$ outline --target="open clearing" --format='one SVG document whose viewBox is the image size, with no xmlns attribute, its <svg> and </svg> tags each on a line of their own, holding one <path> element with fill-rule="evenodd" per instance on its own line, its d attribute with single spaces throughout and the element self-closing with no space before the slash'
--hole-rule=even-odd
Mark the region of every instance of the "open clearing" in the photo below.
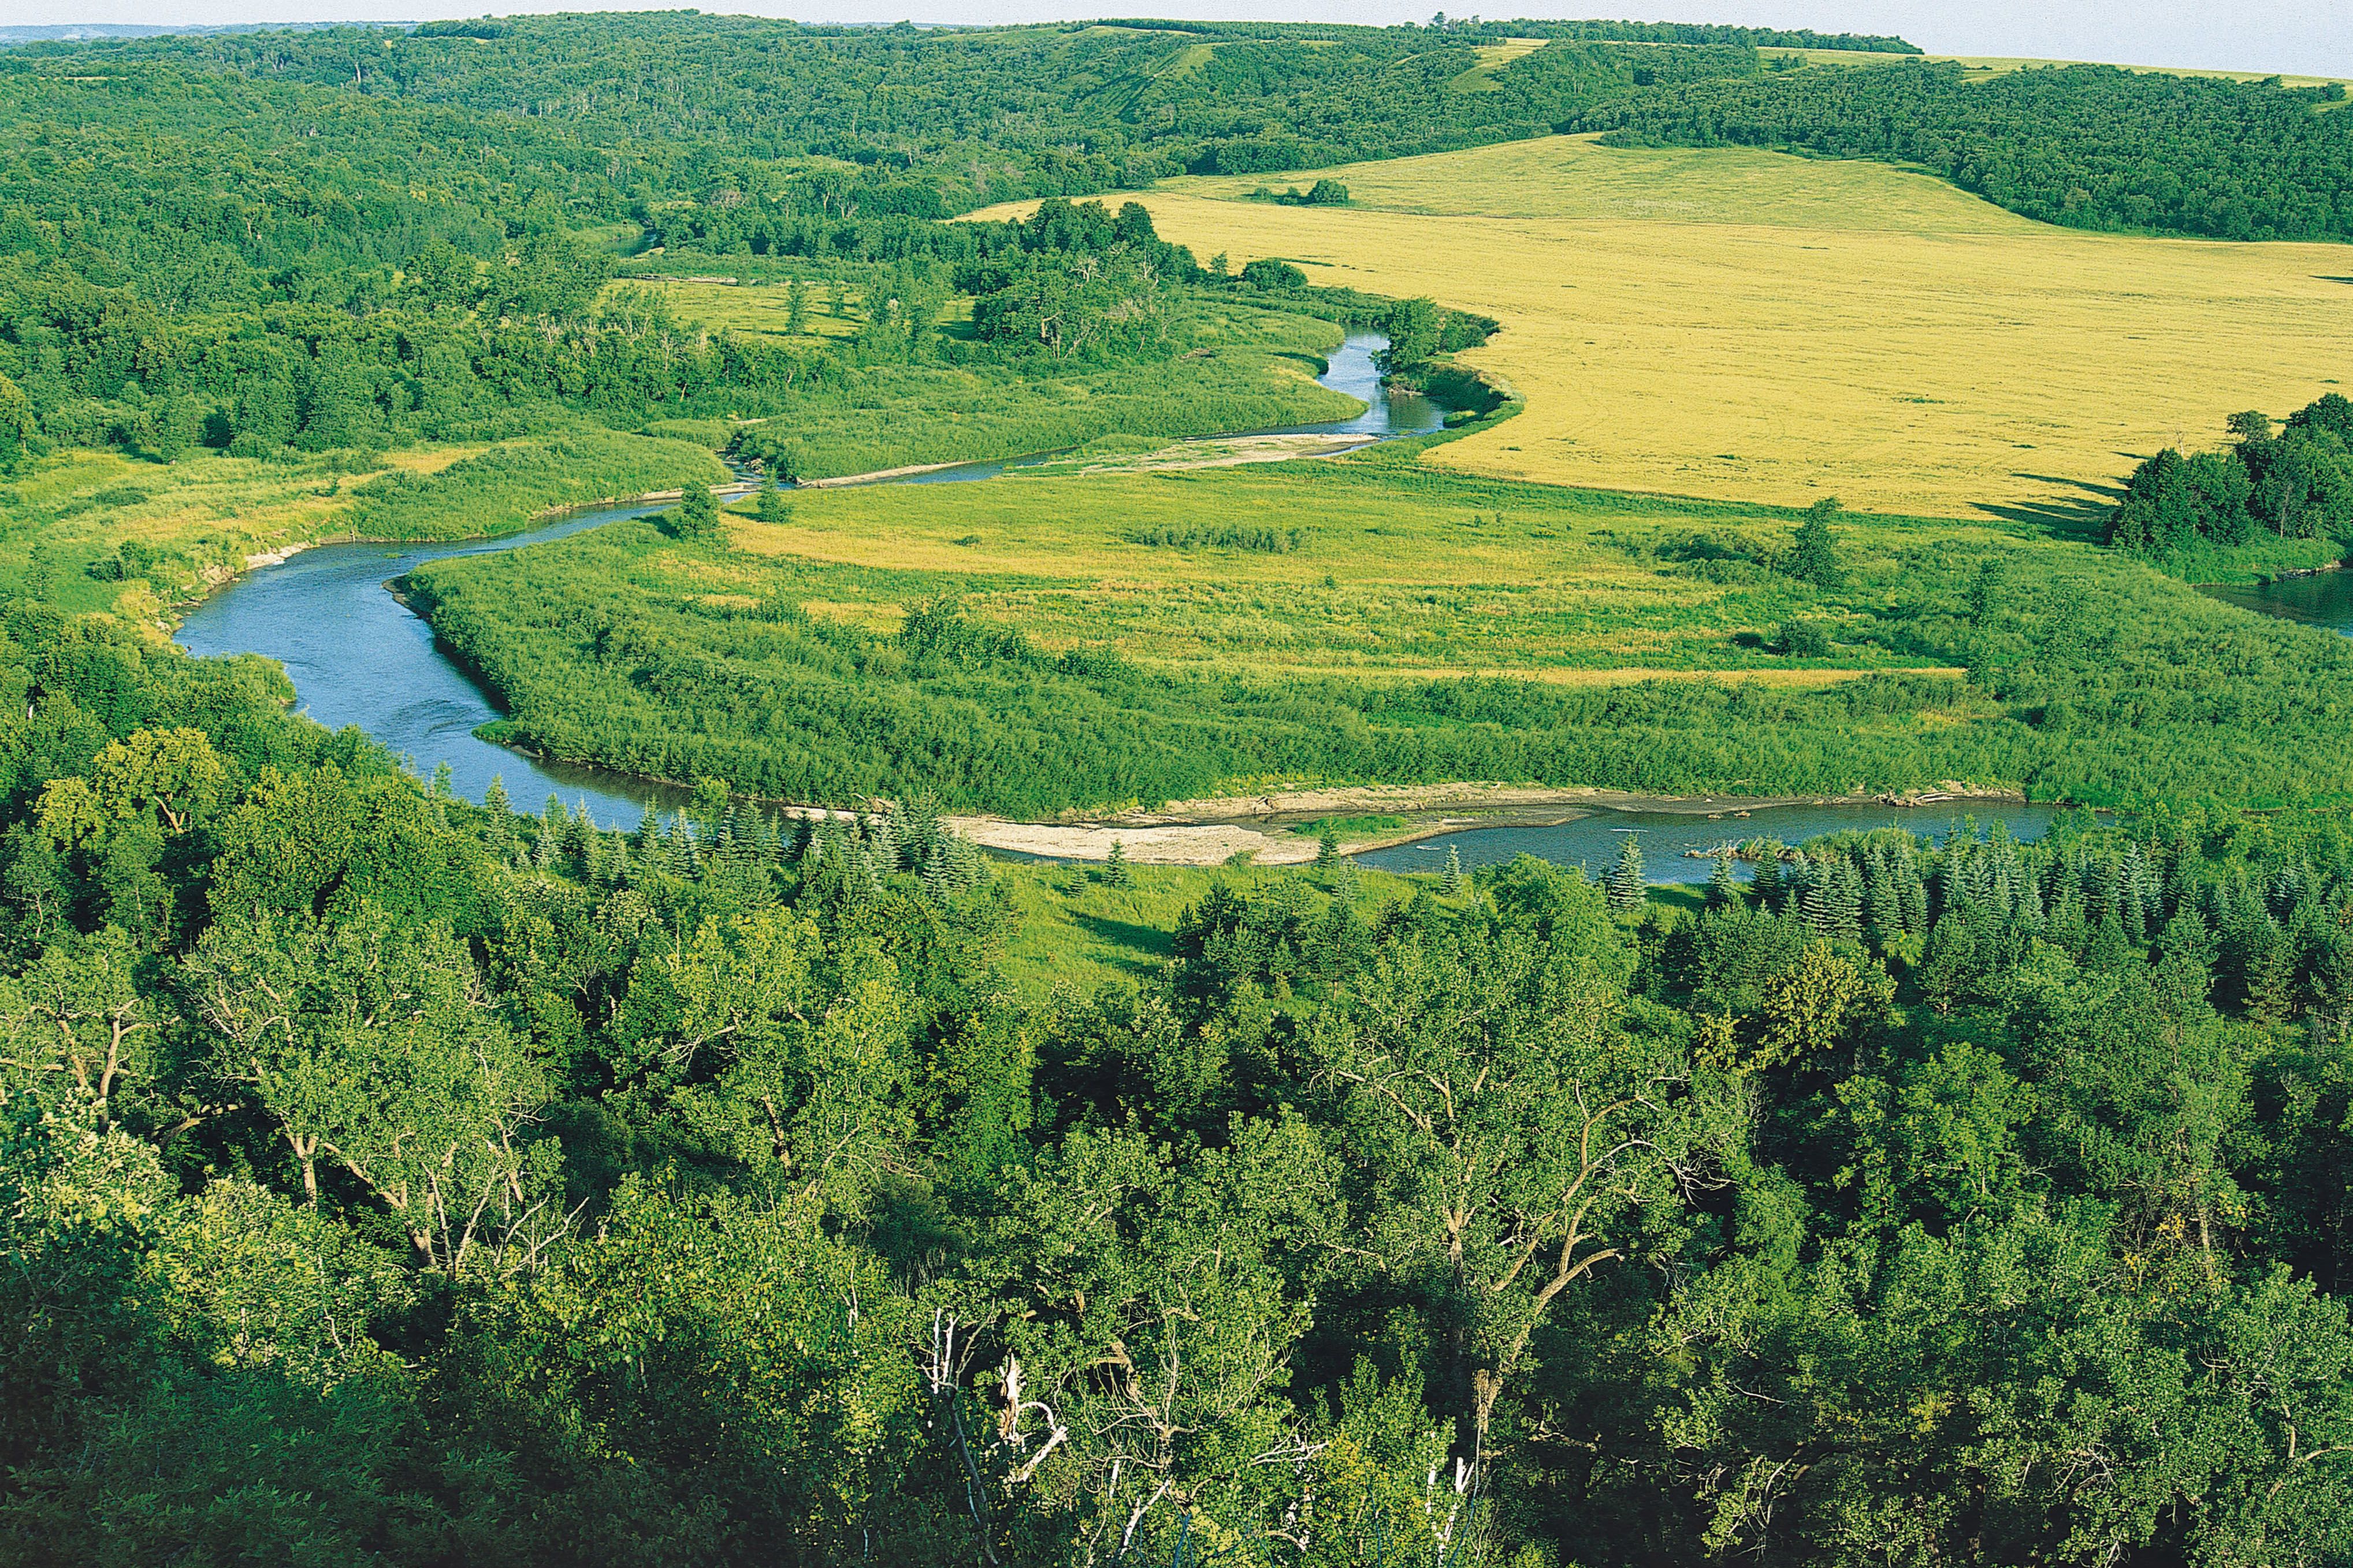
<svg viewBox="0 0 2353 1568">
<path fill-rule="evenodd" d="M 1926 670 L 1927 662 L 1873 645 L 1835 646 L 1827 658 L 1798 661 L 1767 650 L 1773 629 L 1789 616 L 1825 616 L 1835 636 L 1844 616 L 1811 589 L 1754 565 L 1704 571 L 1677 563 L 1703 531 L 1712 549 L 1768 553 L 1784 546 L 1794 525 L 1784 519 L 1704 514 L 1534 486 L 1433 474 L 1371 458 L 1178 472 L 843 489 L 796 495 L 788 524 L 730 518 L 734 550 L 723 566 L 686 549 L 653 561 L 659 593 L 759 600 L 781 593 L 817 616 L 889 632 L 912 605 L 953 591 L 976 618 L 1018 631 L 1045 650 L 1108 647 L 1138 664 L 1255 678 L 1331 677 L 1409 680 L 1497 674 L 1591 686 L 1715 671 L 1801 689 L 1833 684 L 1864 669 Z M 1907 550 L 2065 549 L 2030 527 L 1892 521 L 1852 533 L 1858 626 L 1873 582 L 1899 583 Z M 1238 524 L 1259 548 L 1219 533 Z"/>
<path fill-rule="evenodd" d="M 1207 257 L 1291 258 L 1315 281 L 1433 299 L 1497 316 L 1504 330 L 1464 360 L 1502 374 L 1528 397 L 1524 416 L 1429 453 L 1432 466 L 1548 482 L 1788 504 L 1834 495 L 1854 509 L 1952 516 L 2000 512 L 2080 521 L 2140 456 L 2167 442 L 2213 443 L 2230 412 L 2255 406 L 2281 416 L 2327 390 L 2353 353 L 2353 263 L 2343 247 L 2162 239 L 2059 230 L 2003 211 L 1929 176 L 1870 163 L 1811 160 L 1748 150 L 1612 150 L 1579 137 L 1549 139 L 1297 174 L 1179 179 L 1142 196 L 1163 235 Z M 1259 186 L 1313 178 L 1321 172 L 1350 186 L 1350 207 L 1290 207 L 1242 199 Z"/>
</svg>

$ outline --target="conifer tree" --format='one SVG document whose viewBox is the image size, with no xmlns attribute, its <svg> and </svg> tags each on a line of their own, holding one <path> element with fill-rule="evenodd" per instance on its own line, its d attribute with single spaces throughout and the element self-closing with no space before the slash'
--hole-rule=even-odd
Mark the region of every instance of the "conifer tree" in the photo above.
<svg viewBox="0 0 2353 1568">
<path fill-rule="evenodd" d="M 1329 874 L 1340 859 L 1338 835 L 1327 822 L 1319 826 L 1317 852 L 1314 866 L 1319 874 Z"/>
<path fill-rule="evenodd" d="M 1606 883 L 1608 900 L 1611 906 L 1620 910 L 1639 910 L 1645 901 L 1647 888 L 1638 835 L 1631 831 L 1621 834 L 1621 847 L 1617 862 L 1609 875 Z"/>
<path fill-rule="evenodd" d="M 1711 908 L 1726 909 L 1735 904 L 1740 897 L 1740 886 L 1735 870 L 1736 858 L 1730 847 L 1719 847 L 1715 852 L 1708 889 L 1708 903 Z"/>
<path fill-rule="evenodd" d="M 1134 879 L 1121 841 L 1115 838 L 1111 845 L 1105 866 L 1104 879 L 1112 887 L 1124 889 L 1132 886 Z"/>
<path fill-rule="evenodd" d="M 1446 868 L 1441 878 L 1440 889 L 1442 895 L 1451 898 L 1459 895 L 1464 882 L 1459 846 L 1450 845 Z"/>
</svg>

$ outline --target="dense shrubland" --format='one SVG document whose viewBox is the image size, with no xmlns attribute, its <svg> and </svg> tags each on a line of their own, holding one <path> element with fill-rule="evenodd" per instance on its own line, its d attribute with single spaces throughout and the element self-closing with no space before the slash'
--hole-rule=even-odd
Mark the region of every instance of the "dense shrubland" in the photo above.
<svg viewBox="0 0 2353 1568">
<path fill-rule="evenodd" d="M 912 1561 L 1654 1563 L 1742 1550 L 1769 1561 L 2330 1562 L 2353 1549 L 2348 1093 L 2353 835 L 2341 818 L 2160 813 L 2116 826 L 2069 818 L 2041 846 L 1882 833 L 1760 854 L 1753 889 L 1725 875 L 1697 913 L 1622 911 L 1580 877 L 1525 861 L 1382 906 L 1346 873 L 1234 873 L 1168 932 L 1173 960 L 1143 980 L 1017 1003 L 1001 971 L 1020 867 L 988 867 L 917 795 L 880 818 L 772 823 L 707 786 L 681 817 L 615 833 L 552 804 L 537 817 L 465 805 L 406 777 L 364 741 L 288 715 L 279 678 L 250 660 L 209 663 L 21 605 L 0 640 L 0 1528 L 29 1561 L 312 1556 L 373 1562 L 828 1563 L 888 1553 Z"/>
<path fill-rule="evenodd" d="M 730 552 L 684 555 L 651 524 L 623 524 L 531 552 L 431 563 L 406 579 L 413 600 L 505 701 L 508 735 L 550 754 L 679 780 L 713 774 L 750 793 L 801 801 L 931 790 L 959 805 L 1018 815 L 1205 796 L 1234 778 L 1272 776 L 1381 782 L 1512 779 L 1674 793 L 1806 793 L 1936 787 L 1948 779 L 2104 805 L 2214 797 L 2243 804 L 2327 801 L 2353 792 L 2353 771 L 2335 714 L 2353 695 L 2353 643 L 2221 605 L 2128 560 L 2071 549 L 2016 550 L 1874 539 L 1868 525 L 1833 526 L 1819 509 L 1764 536 L 1733 514 L 1710 533 L 1683 528 L 1623 542 L 1655 582 L 1726 583 L 1770 596 L 1785 656 L 1901 658 L 1958 673 L 1866 673 L 1817 691 L 1725 679 L 1561 685 L 1506 676 L 1355 678 L 1314 671 L 1317 646 L 1276 636 L 1324 624 L 1332 592 L 1314 584 L 1314 553 L 1398 548 L 1335 521 L 1277 557 L 1235 549 L 1240 582 L 1267 633 L 1229 661 L 1131 658 L 1098 629 L 1067 646 L 1039 647 L 1009 620 L 958 608 L 949 595 L 985 595 L 996 578 Z M 1474 613 L 1415 642 L 1414 663 L 1479 667 L 1488 616 Z M 1426 476 L 1392 502 L 1447 515 L 1456 482 Z M 811 605 L 929 607 L 904 626 L 808 611 Z M 1510 497 L 1522 522 L 1559 500 L 1530 487 Z M 1218 476 L 1175 492 L 1218 515 Z M 1208 544 L 1224 522 L 1168 526 Z M 1629 623 L 1622 635 L 1657 658 L 1649 626 Z M 1170 615 L 1229 613 L 1187 596 Z M 1119 612 L 1130 642 L 1151 624 Z"/>
</svg>

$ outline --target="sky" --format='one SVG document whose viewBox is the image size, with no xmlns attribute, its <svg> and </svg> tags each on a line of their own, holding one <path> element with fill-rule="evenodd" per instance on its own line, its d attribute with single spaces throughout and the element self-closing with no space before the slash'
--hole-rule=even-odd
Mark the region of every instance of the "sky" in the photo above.
<svg viewBox="0 0 2353 1568">
<path fill-rule="evenodd" d="M 2353 0 L 1486 0 L 1501 16 L 1625 16 L 1903 35 L 1932 52 L 2104 60 L 2135 64 L 2353 77 Z M 701 0 L 707 11 L 786 16 L 807 22 L 892 22 L 973 23 L 1081 19 L 1101 15 L 1375 23 L 1428 19 L 1427 0 L 1297 0 L 1271 5 L 1243 0 Z M 662 8 L 654 0 L 0 0 L 0 24 L 141 23 L 164 25 L 321 20 L 407 20 L 529 11 Z"/>
</svg>

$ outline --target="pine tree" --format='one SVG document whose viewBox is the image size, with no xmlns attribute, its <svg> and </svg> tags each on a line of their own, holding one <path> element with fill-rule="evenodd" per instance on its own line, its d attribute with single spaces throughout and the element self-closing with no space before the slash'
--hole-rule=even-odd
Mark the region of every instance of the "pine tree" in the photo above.
<svg viewBox="0 0 2353 1568">
<path fill-rule="evenodd" d="M 505 818 L 510 813 L 509 798 L 502 784 L 502 775 L 494 774 L 486 791 L 483 805 L 486 811 L 492 816 L 496 831 L 503 837 L 506 827 Z"/>
<path fill-rule="evenodd" d="M 1124 889 L 1133 886 L 1134 879 L 1122 842 L 1115 838 L 1111 845 L 1105 866 L 1104 879 L 1112 887 Z"/>
<path fill-rule="evenodd" d="M 1440 890 L 1442 895 L 1451 898 L 1460 894 L 1463 882 L 1463 872 L 1458 846 L 1450 845 L 1446 869 L 1441 877 Z"/>
<path fill-rule="evenodd" d="M 1730 847 L 1720 847 L 1715 852 L 1708 889 L 1708 907 L 1721 910 L 1730 908 L 1739 900 L 1741 889 L 1735 868 L 1736 857 Z"/>
<path fill-rule="evenodd" d="M 772 477 L 762 487 L 758 493 L 755 512 L 758 521 L 768 524 L 782 524 L 789 521 L 792 516 L 792 506 Z"/>
<path fill-rule="evenodd" d="M 1829 935 L 1852 938 L 1861 936 L 1863 889 L 1862 877 L 1851 858 L 1841 856 L 1830 866 L 1825 898 L 1829 919 Z"/>
<path fill-rule="evenodd" d="M 1621 834 L 1621 847 L 1617 863 L 1609 875 L 1606 885 L 1608 900 L 1613 907 L 1622 910 L 1638 910 L 1645 901 L 1647 888 L 1638 835 L 1630 831 Z"/>
<path fill-rule="evenodd" d="M 1319 874 L 1328 874 L 1336 865 L 1340 858 L 1338 836 L 1329 824 L 1320 825 L 1318 836 L 1318 848 L 1314 866 Z"/>
<path fill-rule="evenodd" d="M 1756 870 L 1751 879 L 1751 890 L 1760 908 L 1769 912 L 1777 911 L 1784 900 L 1787 885 L 1781 847 L 1778 842 L 1767 840 L 1757 847 Z"/>
</svg>

